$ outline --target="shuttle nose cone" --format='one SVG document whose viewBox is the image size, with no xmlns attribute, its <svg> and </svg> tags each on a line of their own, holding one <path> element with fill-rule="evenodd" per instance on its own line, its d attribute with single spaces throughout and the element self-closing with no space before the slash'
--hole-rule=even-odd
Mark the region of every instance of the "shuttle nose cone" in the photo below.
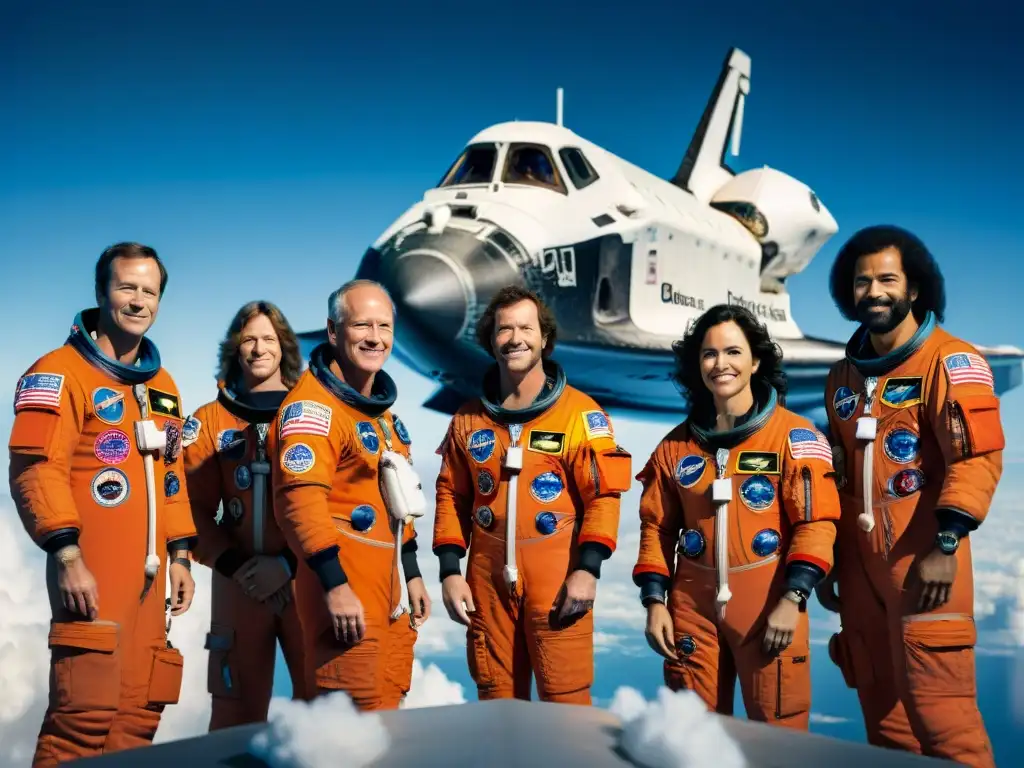
<svg viewBox="0 0 1024 768">
<path fill-rule="evenodd" d="M 411 252 L 399 256 L 391 267 L 388 285 L 397 306 L 399 323 L 414 323 L 423 331 L 442 340 L 454 340 L 460 335 L 465 324 L 468 308 L 468 292 L 459 268 L 449 260 L 439 255 L 422 252 Z"/>
</svg>

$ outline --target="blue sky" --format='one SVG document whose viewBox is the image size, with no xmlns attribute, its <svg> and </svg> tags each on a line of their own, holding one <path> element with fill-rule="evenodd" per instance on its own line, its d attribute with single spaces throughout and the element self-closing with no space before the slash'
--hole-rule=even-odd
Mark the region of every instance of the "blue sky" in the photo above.
<svg viewBox="0 0 1024 768">
<path fill-rule="evenodd" d="M 63 6 L 59 14 L 28 3 L 0 9 L 0 101 L 6 109 L 0 124 L 0 278 L 9 330 L 0 375 L 0 429 L 10 430 L 12 387 L 31 361 L 63 341 L 75 312 L 92 302 L 92 268 L 102 248 L 118 240 L 137 239 L 158 248 L 170 271 L 168 291 L 152 335 L 190 410 L 213 397 L 217 343 L 237 307 L 254 297 L 276 301 L 299 331 L 323 326 L 328 292 L 350 276 L 368 244 L 447 169 L 469 137 L 489 124 L 515 118 L 554 120 L 556 86 L 565 87 L 565 123 L 579 134 L 664 177 L 675 172 L 730 45 L 744 48 L 754 60 L 739 169 L 768 164 L 809 183 L 834 214 L 841 230 L 803 273 L 789 281 L 795 317 L 810 334 L 846 339 L 854 327 L 840 318 L 827 295 L 827 270 L 841 242 L 860 226 L 889 221 L 913 229 L 932 247 L 946 275 L 949 297 L 946 328 L 974 342 L 1024 346 L 1019 304 L 1024 275 L 1019 205 L 1024 146 L 1015 139 L 1024 116 L 1017 92 L 1011 26 L 976 3 L 959 16 L 931 4 L 900 4 L 900 14 L 869 5 L 847 15 L 820 3 L 793 2 L 784 16 L 759 3 L 654 7 L 629 20 L 620 6 L 525 2 L 490 12 L 446 2 L 363 5 L 353 17 L 330 6 L 184 3 L 166 12 L 132 3 Z M 1017 518 L 1024 396 L 1019 389 L 1003 399 L 1009 461 L 985 549 L 995 637 L 1004 629 L 1010 570 L 1024 540 Z M 609 649 L 600 655 L 599 678 L 636 680 L 650 696 L 657 682 L 657 660 L 634 647 L 642 641 L 625 575 L 636 550 L 625 545 L 602 588 L 607 604 L 622 598 L 599 622 Z M 401 392 L 397 410 L 410 427 L 418 466 L 432 485 L 433 455 L 447 420 L 416 407 L 433 389 L 429 382 L 392 364 Z M 841 702 L 822 716 L 850 718 L 852 694 L 818 653 L 815 701 Z M 622 439 L 641 463 L 665 429 L 634 422 L 618 424 Z M 442 630 L 430 646 L 449 675 L 468 683 L 456 635 Z M 999 712 L 1013 675 L 1010 666 L 980 681 L 983 707 Z M 622 536 L 635 530 L 636 491 L 624 501 Z M 1014 738 L 1008 726 L 993 736 L 1001 750 Z M 993 664 L 1012 664 L 1011 656 L 995 654 Z"/>
</svg>

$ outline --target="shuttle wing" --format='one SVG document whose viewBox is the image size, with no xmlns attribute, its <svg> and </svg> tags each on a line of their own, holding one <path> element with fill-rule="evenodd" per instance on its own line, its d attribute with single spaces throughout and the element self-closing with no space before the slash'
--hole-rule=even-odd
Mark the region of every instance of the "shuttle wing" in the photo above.
<svg viewBox="0 0 1024 768">
<path fill-rule="evenodd" d="M 519 766 L 587 766 L 591 768 L 624 768 L 637 765 L 618 747 L 620 720 L 606 709 L 576 705 L 514 700 L 500 700 L 377 712 L 390 736 L 388 752 L 370 764 L 373 768 L 472 768 L 483 765 L 508 768 Z M 949 765 L 936 759 L 720 715 L 710 715 L 720 719 L 725 730 L 736 743 L 750 768 L 827 765 L 831 768 L 906 768 Z M 200 737 L 145 746 L 144 752 L 129 750 L 86 759 L 82 768 L 136 768 L 142 763 L 148 768 L 198 768 L 208 766 L 265 766 L 264 762 L 247 754 L 248 743 L 263 725 L 246 725 L 219 730 Z M 322 764 L 345 766 L 345 734 L 339 734 L 338 752 Z"/>
</svg>

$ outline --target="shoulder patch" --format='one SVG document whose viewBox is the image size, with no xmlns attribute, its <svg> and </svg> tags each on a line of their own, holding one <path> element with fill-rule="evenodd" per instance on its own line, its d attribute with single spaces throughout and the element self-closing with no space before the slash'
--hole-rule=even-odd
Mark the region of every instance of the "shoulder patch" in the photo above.
<svg viewBox="0 0 1024 768">
<path fill-rule="evenodd" d="M 839 418 L 845 421 L 849 419 L 853 414 L 858 404 L 860 397 L 860 393 L 854 393 L 850 387 L 844 385 L 837 388 L 834 393 L 832 402 L 834 411 Z"/>
<path fill-rule="evenodd" d="M 527 444 L 528 450 L 536 452 L 554 455 L 560 455 L 563 450 L 565 437 L 565 433 L 559 432 L 553 432 L 538 430 L 530 430 Z"/>
<path fill-rule="evenodd" d="M 407 445 L 411 445 L 411 437 L 404 423 L 397 415 L 393 415 L 393 423 L 395 432 L 401 442 Z"/>
<path fill-rule="evenodd" d="M 356 434 L 364 450 L 372 454 L 377 454 L 380 448 L 380 438 L 371 421 L 361 421 L 355 424 Z"/>
<path fill-rule="evenodd" d="M 788 437 L 789 453 L 794 460 L 803 459 L 819 459 L 825 461 L 832 469 L 832 453 L 831 446 L 826 437 L 815 429 L 801 427 L 790 430 Z"/>
<path fill-rule="evenodd" d="M 123 420 L 125 412 L 125 393 L 108 387 L 97 387 L 92 394 L 92 404 L 95 415 L 102 422 L 115 426 L 120 424 Z"/>
<path fill-rule="evenodd" d="M 893 408 L 906 408 L 921 403 L 922 393 L 922 377 L 896 377 L 885 380 L 880 399 L 883 404 Z"/>
<path fill-rule="evenodd" d="M 994 378 L 990 367 L 985 359 L 979 354 L 968 352 L 949 354 L 943 358 L 943 364 L 950 386 L 970 384 L 976 384 L 994 388 Z"/>
<path fill-rule="evenodd" d="M 609 419 L 605 413 L 601 410 L 590 410 L 582 413 L 582 416 L 586 435 L 589 440 L 602 437 L 614 438 L 612 427 Z"/>
<path fill-rule="evenodd" d="M 302 474 L 309 471 L 314 465 L 315 461 L 315 454 L 311 447 L 303 443 L 294 443 L 287 448 L 282 454 L 281 459 L 281 464 L 284 469 L 293 474 Z"/>
<path fill-rule="evenodd" d="M 184 423 L 182 430 L 182 447 L 188 447 L 198 439 L 202 426 L 202 422 L 193 415 L 189 415 Z"/>
<path fill-rule="evenodd" d="M 780 474 L 780 458 L 778 452 L 740 451 L 737 458 L 735 471 L 740 474 Z"/>
<path fill-rule="evenodd" d="M 65 378 L 64 374 L 40 372 L 25 375 L 18 382 L 14 402 L 15 414 L 25 408 L 39 408 L 55 410 L 60 408 L 61 399 Z"/>
<path fill-rule="evenodd" d="M 147 387 L 149 409 L 152 414 L 157 414 L 177 419 L 182 419 L 179 399 L 174 395 L 151 387 Z"/>
<path fill-rule="evenodd" d="M 282 413 L 279 431 L 280 439 L 295 434 L 317 435 L 325 437 L 329 435 L 332 416 L 331 408 L 321 403 L 311 400 L 301 400 L 289 404 Z"/>
</svg>

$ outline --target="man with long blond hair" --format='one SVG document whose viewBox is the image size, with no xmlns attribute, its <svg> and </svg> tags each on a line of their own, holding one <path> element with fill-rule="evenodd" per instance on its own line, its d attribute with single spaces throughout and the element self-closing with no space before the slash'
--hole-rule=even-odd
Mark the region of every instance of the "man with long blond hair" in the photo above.
<svg viewBox="0 0 1024 768">
<path fill-rule="evenodd" d="M 270 472 L 265 445 L 267 430 L 286 395 L 299 379 L 302 365 L 297 338 L 279 308 L 266 301 L 253 301 L 243 306 L 235 315 L 220 346 L 217 398 L 188 417 L 183 432 L 187 485 L 199 538 L 196 559 L 213 570 L 212 618 L 206 646 L 209 650 L 208 689 L 212 696 L 211 730 L 266 720 L 272 691 L 276 644 L 279 639 L 292 681 L 294 698 L 306 697 L 301 628 L 292 598 L 297 563 L 275 521 L 268 484 Z"/>
</svg>

